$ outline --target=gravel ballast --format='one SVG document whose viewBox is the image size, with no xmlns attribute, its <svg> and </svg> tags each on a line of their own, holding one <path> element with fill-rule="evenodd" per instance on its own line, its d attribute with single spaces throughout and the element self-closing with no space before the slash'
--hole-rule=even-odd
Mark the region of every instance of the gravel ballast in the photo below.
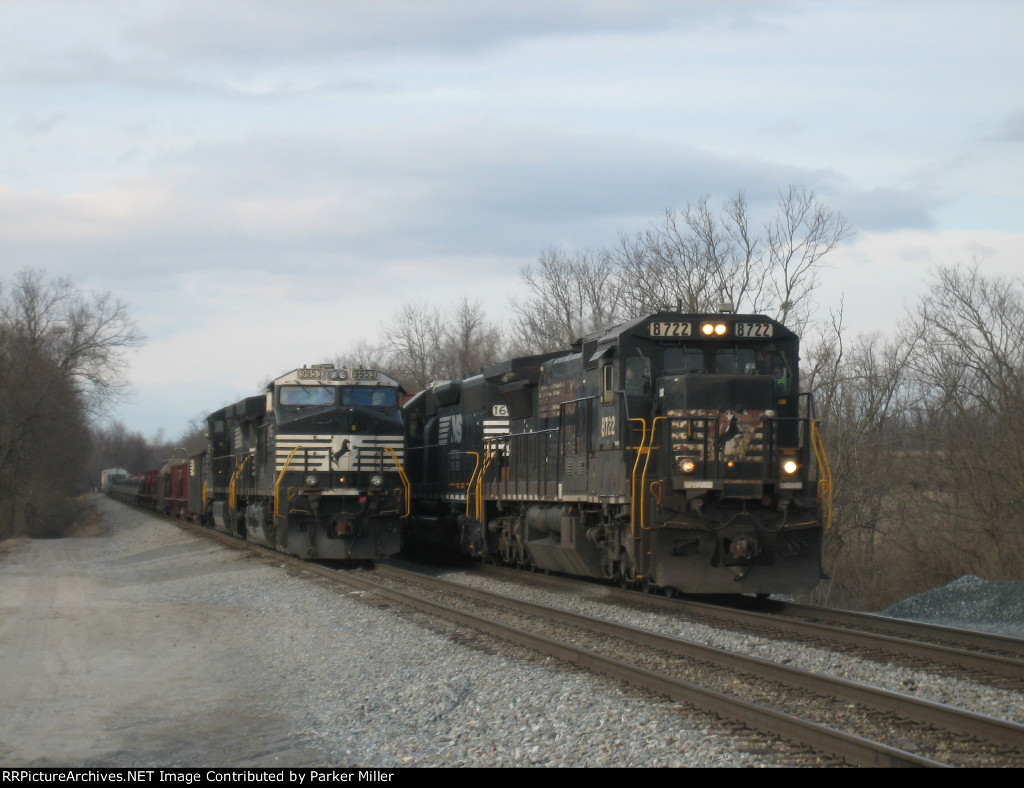
<svg viewBox="0 0 1024 788">
<path fill-rule="evenodd" d="M 5 622 L 0 632 L 0 650 L 9 658 L 0 677 L 0 711 L 6 722 L 0 737 L 0 761 L 9 766 L 583 766 L 771 766 L 771 755 L 738 751 L 732 738 L 714 733 L 672 704 L 557 663 L 522 659 L 455 642 L 392 608 L 375 606 L 236 551 L 209 544 L 166 523 L 98 497 L 107 533 L 99 538 L 26 542 L 0 561 L 0 596 Z"/>
<path fill-rule="evenodd" d="M 486 639 L 452 635 L 451 629 L 357 591 L 339 591 L 312 575 L 294 572 L 187 534 L 171 525 L 98 496 L 107 533 L 97 538 L 27 542 L 0 560 L 0 648 L 8 661 L 0 679 L 0 711 L 7 723 L 0 734 L 0 761 L 9 766 L 714 766 L 772 766 L 771 742 L 751 745 L 733 737 L 715 721 L 675 704 Z M 1022 696 L 878 665 L 851 665 L 847 658 L 819 650 L 680 623 L 667 616 L 618 611 L 634 624 L 661 631 L 673 628 L 717 646 L 833 672 L 840 664 L 861 678 L 995 713 L 1024 707 Z M 598 602 L 531 589 L 520 592 L 539 601 L 612 617 L 615 608 Z M 480 581 L 467 572 L 462 582 Z"/>
</svg>

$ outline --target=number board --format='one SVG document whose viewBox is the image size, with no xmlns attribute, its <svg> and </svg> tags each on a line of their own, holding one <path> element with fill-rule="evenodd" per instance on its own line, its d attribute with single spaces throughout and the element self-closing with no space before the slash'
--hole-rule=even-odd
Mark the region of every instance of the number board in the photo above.
<svg viewBox="0 0 1024 788">
<path fill-rule="evenodd" d="M 675 338 L 690 337 L 692 334 L 692 325 L 690 322 L 678 321 L 652 321 L 648 326 L 648 336 L 655 338 Z"/>
<path fill-rule="evenodd" d="M 738 322 L 734 324 L 734 333 L 736 337 L 743 338 L 771 338 L 773 335 L 773 325 L 769 323 Z"/>
<path fill-rule="evenodd" d="M 323 380 L 326 376 L 325 370 L 321 368 L 303 368 L 297 370 L 297 379 L 308 379 Z"/>
<path fill-rule="evenodd" d="M 362 369 L 352 369 L 352 376 L 353 380 L 376 380 L 378 377 L 378 373 L 376 370 Z"/>
</svg>

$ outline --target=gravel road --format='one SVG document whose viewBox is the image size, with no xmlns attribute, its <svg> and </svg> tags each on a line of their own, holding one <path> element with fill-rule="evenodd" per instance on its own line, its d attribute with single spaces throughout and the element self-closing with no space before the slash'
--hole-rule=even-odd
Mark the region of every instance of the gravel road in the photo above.
<svg viewBox="0 0 1024 788">
<path fill-rule="evenodd" d="M 23 542 L 0 560 L 0 721 L 0 762 L 9 767 L 309 766 L 771 766 L 771 752 L 752 752 L 672 703 L 618 686 L 559 664 L 527 660 L 451 640 L 396 609 L 369 605 L 318 580 L 207 542 L 100 496 L 96 498 L 105 532 L 101 537 Z"/>
</svg>

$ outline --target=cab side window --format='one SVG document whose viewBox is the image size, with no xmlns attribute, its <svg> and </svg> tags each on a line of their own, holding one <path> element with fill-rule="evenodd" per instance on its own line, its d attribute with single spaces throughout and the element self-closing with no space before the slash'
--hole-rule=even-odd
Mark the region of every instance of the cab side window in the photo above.
<svg viewBox="0 0 1024 788">
<path fill-rule="evenodd" d="M 645 359 L 639 356 L 630 356 L 625 361 L 625 391 L 628 396 L 641 396 L 649 393 L 650 374 Z"/>
<path fill-rule="evenodd" d="M 608 362 L 602 369 L 601 404 L 611 404 L 614 400 L 615 386 L 614 364 Z"/>
</svg>

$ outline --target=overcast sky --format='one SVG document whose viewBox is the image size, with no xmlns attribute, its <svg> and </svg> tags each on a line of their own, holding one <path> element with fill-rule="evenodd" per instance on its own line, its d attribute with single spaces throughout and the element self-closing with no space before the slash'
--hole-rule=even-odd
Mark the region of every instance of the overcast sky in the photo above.
<svg viewBox="0 0 1024 788">
<path fill-rule="evenodd" d="M 1024 275 L 1024 2 L 723 2 L 404 0 L 123 0 L 0 0 L 0 285 L 29 266 L 126 300 L 148 342 L 131 356 L 134 399 L 110 415 L 146 435 L 180 435 L 189 419 L 256 392 L 263 381 L 296 367 L 333 357 L 363 339 L 374 340 L 403 302 L 448 306 L 467 296 L 481 299 L 492 321 L 508 323 L 508 297 L 522 293 L 518 272 L 543 250 L 604 248 L 708 194 L 714 207 L 742 189 L 753 211 L 767 211 L 789 184 L 804 186 L 849 219 L 857 234 L 832 254 L 818 301 L 824 313 L 842 299 L 852 329 L 891 333 L 902 309 L 922 292 L 931 266 L 977 260 L 990 275 Z"/>
</svg>

